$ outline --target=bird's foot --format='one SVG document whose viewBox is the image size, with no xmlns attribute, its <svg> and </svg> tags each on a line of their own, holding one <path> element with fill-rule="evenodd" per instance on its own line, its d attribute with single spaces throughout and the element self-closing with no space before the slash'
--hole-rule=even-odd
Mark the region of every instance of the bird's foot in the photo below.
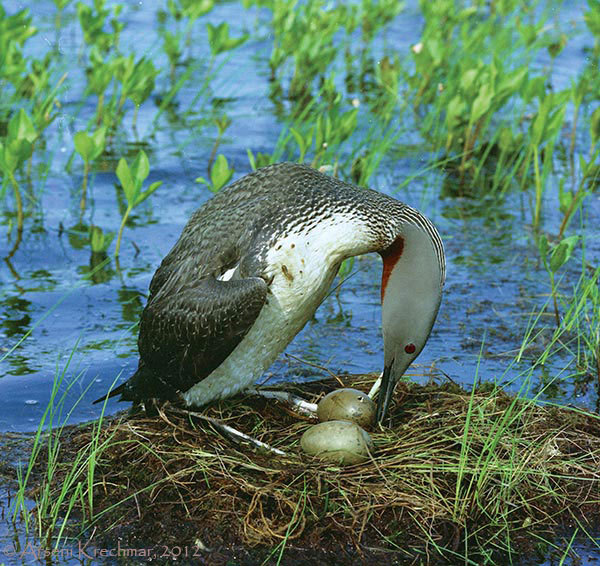
<svg viewBox="0 0 600 566">
<path fill-rule="evenodd" d="M 257 388 L 248 388 L 247 392 L 254 395 L 261 396 L 268 399 L 275 399 L 289 405 L 295 411 L 303 415 L 312 416 L 316 416 L 317 408 L 317 404 L 308 402 L 304 399 L 289 392 L 268 390 Z"/>
<path fill-rule="evenodd" d="M 250 436 L 243 432 L 238 430 L 218 419 L 196 412 L 185 409 L 177 408 L 176 412 L 194 417 L 209 423 L 219 432 L 230 439 L 239 444 L 249 444 L 260 450 L 272 453 L 281 456 L 286 456 L 286 452 L 283 451 L 257 439 Z M 164 412 L 161 412 L 160 415 L 165 421 L 170 422 Z"/>
</svg>

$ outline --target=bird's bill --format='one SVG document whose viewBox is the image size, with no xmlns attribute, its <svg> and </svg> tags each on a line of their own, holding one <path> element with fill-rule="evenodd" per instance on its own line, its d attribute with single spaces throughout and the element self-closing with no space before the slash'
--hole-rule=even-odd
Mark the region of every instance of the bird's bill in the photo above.
<svg viewBox="0 0 600 566">
<path fill-rule="evenodd" d="M 385 365 L 381 380 L 381 387 L 378 395 L 377 404 L 376 421 L 381 424 L 386 417 L 391 399 L 395 388 L 396 380 L 392 377 L 391 372 L 393 366 L 393 362 L 386 366 Z"/>
</svg>

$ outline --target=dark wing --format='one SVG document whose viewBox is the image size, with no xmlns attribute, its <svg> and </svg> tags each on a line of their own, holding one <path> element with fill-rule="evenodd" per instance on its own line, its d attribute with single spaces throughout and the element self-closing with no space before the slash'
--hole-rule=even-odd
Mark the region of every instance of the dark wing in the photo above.
<svg viewBox="0 0 600 566">
<path fill-rule="evenodd" d="M 176 391 L 185 391 L 206 377 L 227 358 L 251 328 L 266 301 L 267 285 L 263 278 L 253 277 L 244 279 L 221 281 L 211 278 L 203 279 L 175 291 L 161 292 L 151 299 L 142 313 L 138 343 L 140 356 L 139 368 L 129 381 L 110 393 L 121 394 L 121 399 L 137 402 L 153 397 L 171 399 Z"/>
</svg>

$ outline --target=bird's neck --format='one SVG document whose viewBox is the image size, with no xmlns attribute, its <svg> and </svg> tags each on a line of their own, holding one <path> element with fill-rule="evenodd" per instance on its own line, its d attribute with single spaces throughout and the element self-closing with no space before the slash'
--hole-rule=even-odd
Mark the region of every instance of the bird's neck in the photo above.
<svg viewBox="0 0 600 566">
<path fill-rule="evenodd" d="M 443 254 L 441 257 L 434 241 L 427 232 L 413 225 L 405 224 L 393 244 L 381 252 L 383 260 L 382 289 L 382 322 L 385 342 L 395 343 L 400 337 L 393 334 L 401 328 L 418 336 L 426 334 L 430 331 L 440 304 L 444 275 Z"/>
</svg>

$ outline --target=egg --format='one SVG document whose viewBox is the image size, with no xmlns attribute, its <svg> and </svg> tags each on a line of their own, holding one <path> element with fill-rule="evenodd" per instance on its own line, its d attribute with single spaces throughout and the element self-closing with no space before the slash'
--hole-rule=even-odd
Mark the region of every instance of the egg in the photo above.
<svg viewBox="0 0 600 566">
<path fill-rule="evenodd" d="M 369 454 L 373 449 L 372 441 L 368 433 L 358 425 L 352 422 L 339 420 L 332 420 L 317 424 L 306 430 L 301 439 L 301 447 L 307 454 L 342 465 L 348 465 L 360 463 L 369 459 Z"/>
<path fill-rule="evenodd" d="M 374 422 L 376 410 L 376 405 L 368 395 L 363 392 L 356 389 L 346 388 L 342 388 L 334 391 L 328 394 L 318 403 L 317 412 L 317 416 L 320 422 L 335 420 L 346 420 L 354 422 L 364 428 L 370 428 Z"/>
</svg>

